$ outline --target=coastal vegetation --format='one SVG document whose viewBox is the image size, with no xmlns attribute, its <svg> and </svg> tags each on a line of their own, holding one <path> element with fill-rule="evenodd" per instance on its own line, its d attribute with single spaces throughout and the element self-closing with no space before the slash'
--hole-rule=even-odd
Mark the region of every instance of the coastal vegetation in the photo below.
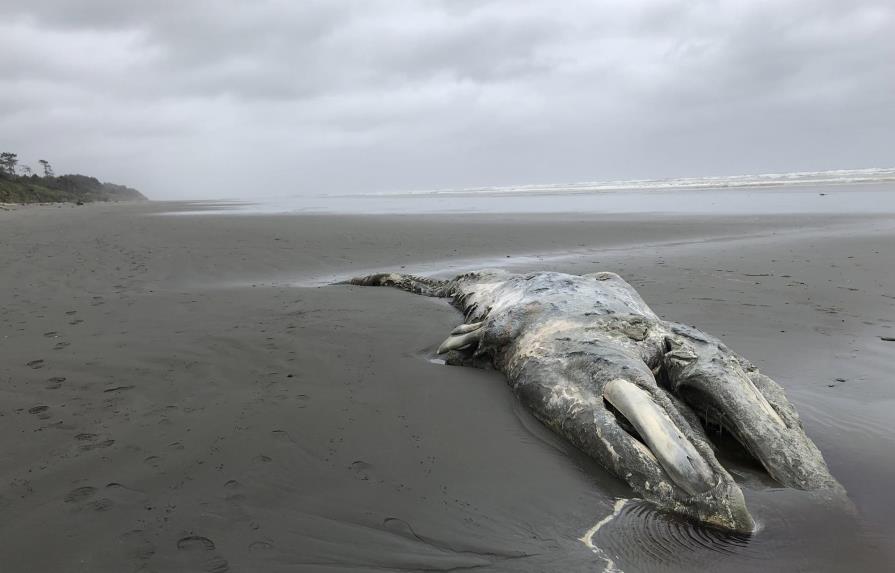
<svg viewBox="0 0 895 573">
<path fill-rule="evenodd" d="M 31 203 L 56 202 L 83 203 L 101 201 L 129 201 L 146 200 L 145 196 L 135 189 L 126 186 L 103 182 L 94 177 L 78 174 L 69 174 L 56 176 L 49 161 L 43 159 L 39 160 L 42 174 L 35 173 L 29 166 L 20 164 L 16 153 L 4 152 L 0 154 L 0 203 Z"/>
</svg>

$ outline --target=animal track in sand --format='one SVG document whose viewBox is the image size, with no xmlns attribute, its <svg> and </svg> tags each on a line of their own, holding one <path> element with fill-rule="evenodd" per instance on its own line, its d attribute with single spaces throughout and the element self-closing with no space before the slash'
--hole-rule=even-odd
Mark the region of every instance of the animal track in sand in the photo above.
<svg viewBox="0 0 895 573">
<path fill-rule="evenodd" d="M 49 409 L 49 407 L 45 405 L 38 405 L 30 408 L 29 408 L 28 412 L 31 414 L 39 414 L 45 412 Z"/>
<path fill-rule="evenodd" d="M 76 440 L 81 441 L 91 441 L 97 438 L 99 434 L 89 433 L 79 433 L 74 436 Z"/>
<path fill-rule="evenodd" d="M 43 368 L 44 364 L 44 360 L 43 359 L 39 359 L 37 360 L 33 360 L 25 364 L 29 367 L 33 369 L 38 369 Z"/>
<path fill-rule="evenodd" d="M 64 341 L 63 341 L 56 344 L 53 349 L 56 350 L 60 350 L 70 346 L 70 342 Z"/>
<path fill-rule="evenodd" d="M 54 331 L 48 331 L 50 332 L 45 332 L 43 335 L 46 337 L 50 338 L 54 338 L 58 336 L 58 332 Z"/>
<path fill-rule="evenodd" d="M 47 379 L 47 383 L 46 388 L 49 389 L 58 389 L 62 383 L 66 381 L 66 377 L 57 376 L 53 377 Z"/>
</svg>

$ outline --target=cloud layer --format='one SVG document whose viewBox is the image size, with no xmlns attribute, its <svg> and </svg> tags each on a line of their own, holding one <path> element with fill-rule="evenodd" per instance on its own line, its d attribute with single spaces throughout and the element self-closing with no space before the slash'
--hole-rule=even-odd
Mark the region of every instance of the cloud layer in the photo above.
<svg viewBox="0 0 895 573">
<path fill-rule="evenodd" d="M 58 171 L 80 171 L 142 188 L 154 198 L 242 197 L 327 192 L 355 192 L 477 185 L 860 167 L 892 164 L 891 135 L 895 130 L 895 5 L 888 0 L 581 1 L 369 0 L 122 2 L 115 0 L 0 2 L 0 49 L 6 56 L 0 78 L 0 145 L 34 165 L 39 157 L 52 160 Z"/>
</svg>

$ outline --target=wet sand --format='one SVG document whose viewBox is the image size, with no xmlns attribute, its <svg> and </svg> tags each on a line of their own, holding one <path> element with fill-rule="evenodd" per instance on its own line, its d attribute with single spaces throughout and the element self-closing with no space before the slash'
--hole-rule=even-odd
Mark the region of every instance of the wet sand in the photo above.
<svg viewBox="0 0 895 573">
<path fill-rule="evenodd" d="M 195 206 L 153 204 L 26 208 L 0 212 L 0 562 L 2 571 L 430 571 L 475 568 L 488 571 L 889 571 L 893 565 L 895 454 L 893 362 L 895 326 L 895 217 L 830 215 L 741 217 L 548 215 L 305 216 L 289 215 L 170 217 L 156 214 Z M 616 271 L 631 282 L 658 313 L 715 333 L 781 383 L 857 509 L 853 514 L 798 492 L 776 489 L 744 474 L 746 498 L 762 529 L 750 538 L 724 536 L 669 517 L 634 499 L 629 489 L 540 426 L 516 402 L 498 373 L 433 365 L 430 353 L 461 318 L 446 302 L 386 289 L 320 285 L 331 279 L 375 269 L 423 272 L 497 265 L 527 270 Z"/>
</svg>

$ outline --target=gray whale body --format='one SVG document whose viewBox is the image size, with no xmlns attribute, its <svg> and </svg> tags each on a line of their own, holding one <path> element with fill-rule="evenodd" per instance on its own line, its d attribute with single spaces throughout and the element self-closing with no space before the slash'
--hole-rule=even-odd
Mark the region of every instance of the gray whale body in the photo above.
<svg viewBox="0 0 895 573">
<path fill-rule="evenodd" d="M 449 364 L 495 368 L 504 374 L 517 397 L 538 419 L 630 485 L 640 495 L 660 507 L 716 527 L 739 532 L 751 532 L 755 526 L 739 486 L 719 461 L 699 418 L 709 419 L 727 429 L 781 486 L 844 496 L 845 491 L 830 473 L 818 448 L 805 434 L 797 413 L 778 384 L 714 337 L 689 326 L 660 319 L 629 284 L 612 272 L 578 275 L 549 272 L 512 274 L 495 269 L 466 273 L 445 281 L 403 274 L 381 273 L 352 279 L 345 283 L 364 286 L 391 286 L 422 295 L 448 298 L 466 317 L 437 350 Z"/>
</svg>

